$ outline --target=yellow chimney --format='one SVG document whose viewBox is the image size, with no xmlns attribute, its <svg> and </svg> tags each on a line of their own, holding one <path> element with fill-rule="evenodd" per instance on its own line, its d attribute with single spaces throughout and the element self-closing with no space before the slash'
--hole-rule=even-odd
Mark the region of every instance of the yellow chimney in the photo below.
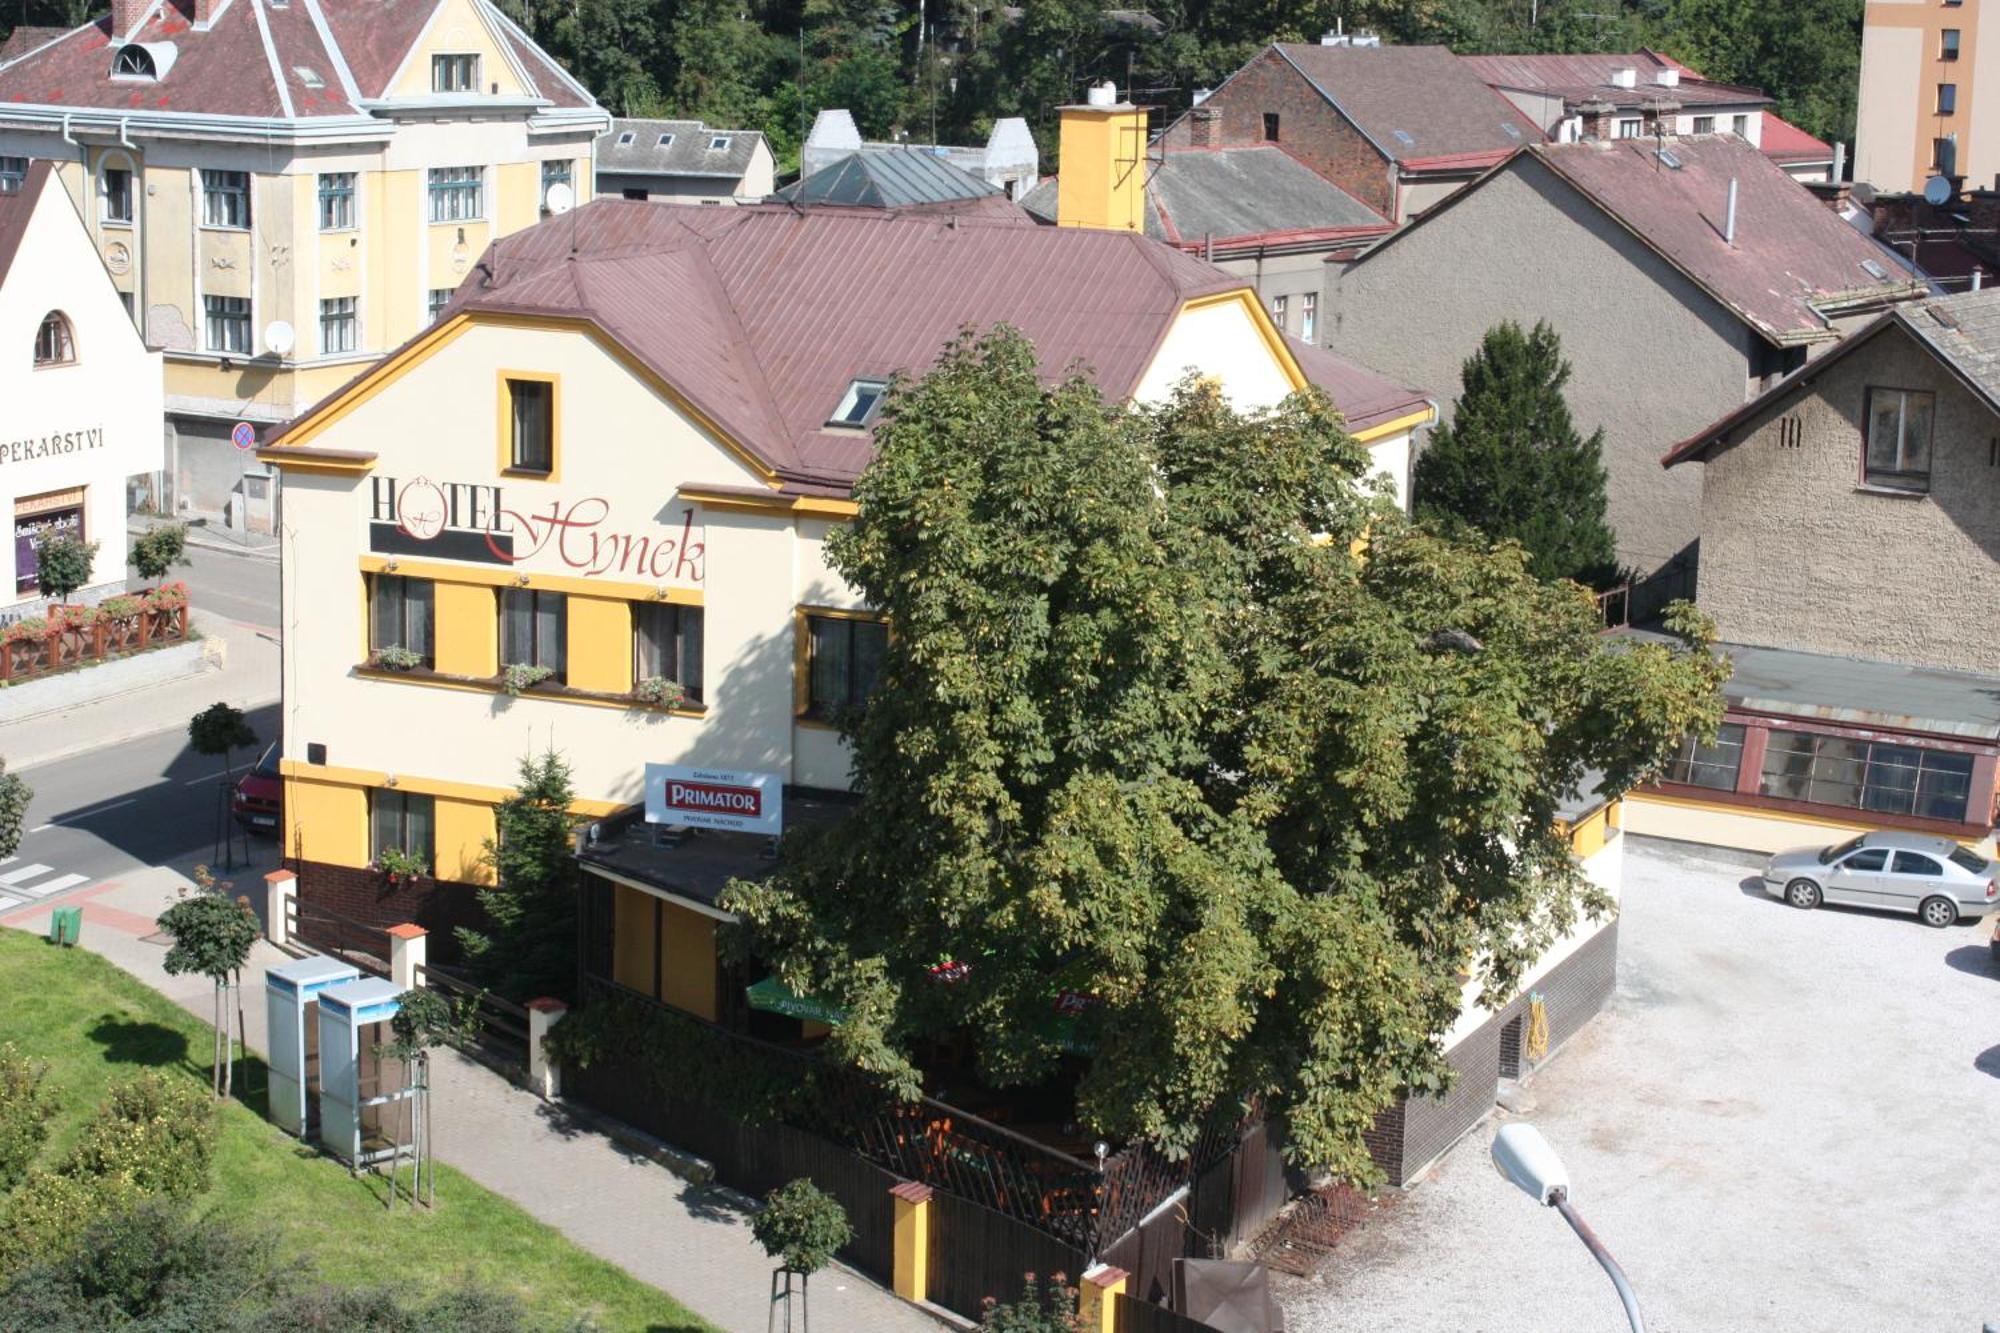
<svg viewBox="0 0 2000 1333">
<path fill-rule="evenodd" d="M 1085 104 L 1060 107 L 1058 226 L 1144 232 L 1148 115 L 1143 108 L 1119 101 L 1114 83 L 1106 82 L 1091 86 Z"/>
</svg>

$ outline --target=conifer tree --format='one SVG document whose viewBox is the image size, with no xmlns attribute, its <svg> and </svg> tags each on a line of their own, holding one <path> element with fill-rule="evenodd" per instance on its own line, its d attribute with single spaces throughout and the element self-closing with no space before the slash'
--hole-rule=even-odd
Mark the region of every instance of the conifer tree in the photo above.
<svg viewBox="0 0 2000 1333">
<path fill-rule="evenodd" d="M 459 927 L 456 934 L 478 981 L 503 996 L 522 1001 L 543 996 L 567 996 L 573 988 L 575 968 L 576 895 L 570 807 L 575 795 L 569 765 L 552 750 L 522 758 L 516 792 L 496 808 L 496 838 L 487 842 L 485 860 L 496 881 L 478 894 L 488 922 L 484 930 Z"/>
</svg>

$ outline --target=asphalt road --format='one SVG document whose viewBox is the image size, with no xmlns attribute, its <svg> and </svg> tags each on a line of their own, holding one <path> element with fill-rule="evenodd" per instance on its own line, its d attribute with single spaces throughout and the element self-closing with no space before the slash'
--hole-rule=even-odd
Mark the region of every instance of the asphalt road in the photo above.
<svg viewBox="0 0 2000 1333">
<path fill-rule="evenodd" d="M 174 570 L 174 576 L 188 583 L 195 607 L 276 635 L 279 616 L 279 571 L 276 559 L 189 546 L 190 566 Z"/>
</svg>

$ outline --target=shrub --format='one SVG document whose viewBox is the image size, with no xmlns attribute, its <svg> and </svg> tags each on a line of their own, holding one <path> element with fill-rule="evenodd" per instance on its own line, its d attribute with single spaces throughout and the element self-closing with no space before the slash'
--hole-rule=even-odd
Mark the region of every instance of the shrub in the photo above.
<svg viewBox="0 0 2000 1333">
<path fill-rule="evenodd" d="M 197 1085 L 178 1077 L 149 1070 L 114 1086 L 66 1161 L 62 1171 L 76 1177 L 115 1178 L 139 1192 L 186 1200 L 208 1187 L 217 1131 L 212 1101 Z"/>
<path fill-rule="evenodd" d="M 145 533 L 133 540 L 130 553 L 130 562 L 144 580 L 153 581 L 163 579 L 174 565 L 190 564 L 185 554 L 187 527 L 183 522 L 151 526 Z"/>
<path fill-rule="evenodd" d="M 272 1326 L 259 1317 L 276 1282 L 275 1247 L 269 1239 L 194 1220 L 182 1208 L 158 1200 L 108 1211 L 82 1229 L 68 1249 L 18 1274 L 0 1294 L 0 1326 L 17 1333 L 45 1333 L 91 1328 L 136 1327 L 159 1333 L 216 1333 Z"/>
<path fill-rule="evenodd" d="M 31 1264 L 53 1262 L 68 1256 L 90 1226 L 107 1215 L 138 1203 L 141 1196 L 119 1177 L 95 1178 L 45 1171 L 32 1176 L 10 1197 L 4 1216 L 0 1216 L 0 1273 L 12 1273 Z"/>
<path fill-rule="evenodd" d="M 1058 1272 L 1042 1282 L 1031 1272 L 1024 1275 L 1024 1286 L 1021 1296 L 1013 1302 L 999 1303 L 989 1296 L 984 1303 L 979 1328 L 987 1333 L 1083 1333 L 1076 1290 L 1068 1285 L 1064 1274 Z"/>
<path fill-rule="evenodd" d="M 849 1242 L 853 1231 L 839 1202 L 805 1178 L 796 1179 L 770 1193 L 764 1208 L 752 1218 L 752 1234 L 770 1256 L 780 1261 L 788 1270 L 808 1275 L 826 1266 L 837 1250 Z"/>
<path fill-rule="evenodd" d="M 287 1295 L 267 1311 L 263 1326 L 309 1333 L 503 1333 L 524 1333 L 531 1327 L 521 1303 L 511 1296 L 490 1291 L 465 1279 L 418 1304 L 394 1287 L 344 1288 L 321 1284 Z"/>
<path fill-rule="evenodd" d="M 48 1123 L 58 1108 L 53 1091 L 45 1085 L 47 1064 L 23 1058 L 11 1042 L 0 1046 L 0 1193 L 10 1192 L 21 1183 L 49 1134 Z"/>
<path fill-rule="evenodd" d="M 83 542 L 71 537 L 53 537 L 37 542 L 37 576 L 41 592 L 59 604 L 90 583 L 98 543 Z"/>
</svg>

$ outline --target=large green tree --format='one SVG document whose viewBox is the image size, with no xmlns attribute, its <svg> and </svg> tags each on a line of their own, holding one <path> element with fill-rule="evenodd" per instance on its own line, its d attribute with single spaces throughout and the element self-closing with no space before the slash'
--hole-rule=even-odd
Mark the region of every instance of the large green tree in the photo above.
<svg viewBox="0 0 2000 1333">
<path fill-rule="evenodd" d="M 1514 540 L 1526 549 L 1529 570 L 1538 577 L 1572 579 L 1594 587 L 1606 587 L 1617 575 L 1614 537 L 1606 518 L 1606 476 L 1602 461 L 1602 429 L 1583 437 L 1574 426 L 1564 392 L 1571 373 L 1556 333 L 1543 321 L 1526 333 L 1511 320 L 1491 329 L 1462 368 L 1462 390 L 1450 422 L 1438 428 L 1415 464 L 1412 497 L 1417 517 L 1449 525 L 1471 525 L 1491 540 Z"/>
<path fill-rule="evenodd" d="M 496 808 L 496 836 L 485 845 L 485 860 L 494 882 L 478 891 L 486 919 L 484 929 L 457 928 L 456 936 L 479 983 L 518 1002 L 546 996 L 566 997 L 573 991 L 575 978 L 576 876 L 573 842 L 576 821 L 570 811 L 575 795 L 568 762 L 552 750 L 521 759 L 516 791 Z"/>
<path fill-rule="evenodd" d="M 1360 1133 L 1402 1087 L 1438 1087 L 1448 1076 L 1437 1037 L 1456 1016 L 1462 968 L 1507 998 L 1526 961 L 1604 901 L 1581 877 L 1554 825 L 1560 801 L 1595 771 L 1615 790 L 1653 769 L 1682 733 L 1714 726 L 1720 673 L 1698 617 L 1683 615 L 1684 644 L 1607 647 L 1588 596 L 1530 575 L 1519 548 L 1466 545 L 1407 524 L 1385 495 L 1361 484 L 1369 462 L 1316 392 L 1246 418 L 1194 380 L 1150 411 L 1108 407 L 1081 378 L 1045 385 L 1026 341 L 1006 330 L 957 342 L 925 379 L 897 397 L 877 433 L 878 456 L 856 486 L 861 514 L 830 543 L 835 568 L 893 623 L 877 694 L 847 726 L 861 808 L 834 829 L 794 831 L 775 875 L 726 893 L 746 925 L 729 943 L 768 960 L 786 985 L 845 1007 L 829 1052 L 911 1091 L 921 1083 L 914 1054 L 933 1034 L 968 1033 L 986 1078 L 1004 1084 L 1043 1080 L 1078 1039 L 1092 1051 L 1078 1086 L 1078 1116 L 1097 1130 L 1184 1149 L 1213 1112 L 1255 1095 L 1289 1116 L 1294 1155 L 1357 1176 L 1370 1170 Z M 1063 997 L 1089 997 L 1074 1031 L 1054 1020 Z"/>
</svg>

